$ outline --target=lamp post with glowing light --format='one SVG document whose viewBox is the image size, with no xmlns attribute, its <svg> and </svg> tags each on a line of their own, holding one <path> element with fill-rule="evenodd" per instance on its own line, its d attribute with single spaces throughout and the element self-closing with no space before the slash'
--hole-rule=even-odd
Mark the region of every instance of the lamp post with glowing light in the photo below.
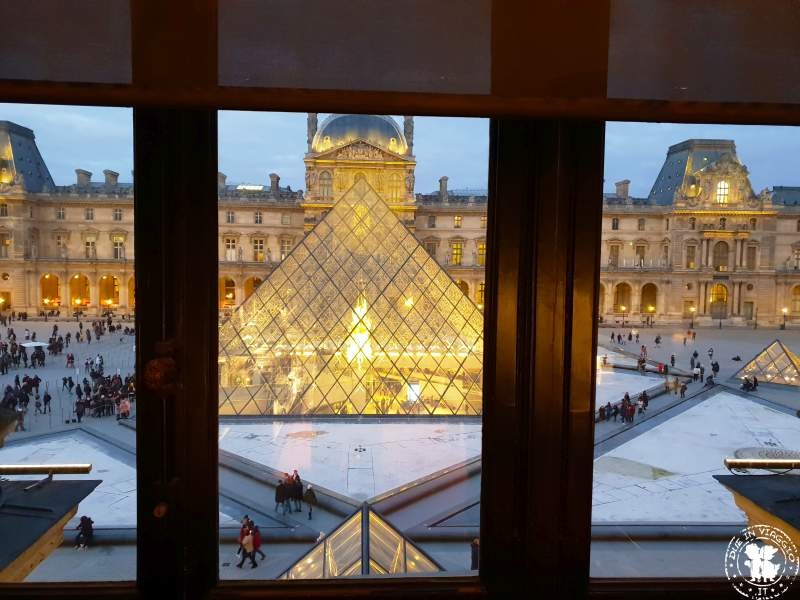
<svg viewBox="0 0 800 600">
<path fill-rule="evenodd" d="M 654 327 L 654 318 L 655 306 L 652 305 L 648 305 L 648 309 L 647 309 L 649 314 L 648 317 L 650 327 Z"/>
<path fill-rule="evenodd" d="M 625 305 L 621 305 L 620 308 L 620 309 L 622 313 L 622 326 L 624 329 L 625 323 L 625 316 L 627 308 Z"/>
<path fill-rule="evenodd" d="M 689 310 L 691 317 L 690 329 L 694 329 L 694 318 L 696 310 L 696 306 L 691 306 L 690 305 Z"/>
<path fill-rule="evenodd" d="M 783 322 L 780 329 L 785 330 L 786 328 L 787 318 L 788 308 L 784 307 L 782 309 L 783 318 Z"/>
</svg>

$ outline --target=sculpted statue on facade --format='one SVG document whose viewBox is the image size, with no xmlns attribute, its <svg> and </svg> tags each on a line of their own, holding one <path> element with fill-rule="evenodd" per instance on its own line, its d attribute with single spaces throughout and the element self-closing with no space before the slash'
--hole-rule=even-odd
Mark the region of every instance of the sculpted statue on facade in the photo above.
<svg viewBox="0 0 800 600">
<path fill-rule="evenodd" d="M 336 159 L 355 160 L 381 160 L 384 154 L 376 148 L 364 143 L 359 143 L 342 148 L 336 155 Z"/>
<path fill-rule="evenodd" d="M 415 178 L 413 171 L 409 170 L 406 175 L 405 182 L 407 191 L 409 194 L 413 193 L 414 188 Z"/>
</svg>

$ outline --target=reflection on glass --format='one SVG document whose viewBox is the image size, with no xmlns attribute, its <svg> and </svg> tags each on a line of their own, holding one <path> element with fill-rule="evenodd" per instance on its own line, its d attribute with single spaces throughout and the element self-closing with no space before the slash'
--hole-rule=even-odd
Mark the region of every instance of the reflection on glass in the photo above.
<svg viewBox="0 0 800 600">
<path fill-rule="evenodd" d="M 488 133 L 485 121 L 363 115 L 220 113 L 220 162 L 239 181 L 229 184 L 227 174 L 219 173 L 219 431 L 221 502 L 221 578 L 297 579 L 438 573 L 466 574 L 478 572 L 478 555 L 470 545 L 479 536 L 483 349 L 483 310 L 485 283 L 487 195 L 485 189 Z M 247 531 L 259 527 L 264 557 L 254 550 L 257 567 L 238 570 Z M 265 169 L 252 155 L 282 162 L 283 174 L 270 173 L 268 182 L 252 183 Z M 454 169 L 464 188 L 451 190 L 438 169 Z M 445 150 L 458 146 L 461 159 L 441 159 Z M 296 137 L 269 134 L 296 128 Z M 240 140 L 251 139 L 244 153 Z M 235 564 L 227 557 L 239 551 Z"/>
<path fill-rule="evenodd" d="M 591 574 L 596 577 L 723 577 L 727 545 L 745 527 L 780 519 L 780 508 L 796 498 L 797 477 L 775 462 L 800 456 L 800 422 L 797 418 L 797 388 L 800 384 L 800 338 L 793 301 L 800 277 L 794 261 L 800 241 L 797 224 L 800 186 L 791 158 L 800 147 L 795 128 L 611 123 L 607 125 L 606 181 L 617 181 L 599 200 L 603 206 L 596 386 Z M 728 471 L 726 459 L 761 459 L 765 470 Z"/>
</svg>

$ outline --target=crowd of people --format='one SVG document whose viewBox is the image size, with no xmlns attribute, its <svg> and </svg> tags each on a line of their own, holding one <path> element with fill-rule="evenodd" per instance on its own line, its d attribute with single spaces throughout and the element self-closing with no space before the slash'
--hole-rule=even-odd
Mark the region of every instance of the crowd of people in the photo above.
<svg viewBox="0 0 800 600">
<path fill-rule="evenodd" d="M 711 371 L 706 378 L 706 367 L 699 361 L 699 352 L 695 349 L 689 357 L 690 367 L 688 371 L 690 379 L 681 381 L 676 377 L 668 377 L 671 371 L 675 369 L 677 358 L 675 353 L 671 353 L 667 362 L 658 362 L 651 370 L 665 376 L 665 393 L 680 394 L 680 398 L 685 398 L 689 382 L 701 382 L 707 387 L 715 385 L 715 379 L 720 369 L 719 361 L 714 360 L 714 350 L 711 346 L 707 352 Z M 596 421 L 619 421 L 632 424 L 636 415 L 645 413 L 650 398 L 646 390 L 639 394 L 636 400 L 632 400 L 628 392 L 618 403 L 608 402 L 597 409 L 595 413 Z M 624 347 L 627 342 L 640 344 L 637 360 L 637 370 L 642 374 L 646 374 L 649 358 L 647 345 L 640 343 L 640 334 L 636 329 L 629 329 L 627 333 L 615 331 L 610 332 L 610 341 Z M 683 346 L 689 341 L 695 342 L 697 338 L 697 331 L 688 329 L 683 337 Z M 659 347 L 662 341 L 661 335 L 656 335 L 653 340 L 655 346 Z M 753 382 L 743 384 L 742 389 L 749 391 Z M 604 354 L 602 362 L 603 366 L 608 366 L 608 357 Z"/>
<path fill-rule="evenodd" d="M 12 369 L 40 369 L 46 365 L 47 355 L 55 358 L 63 355 L 64 367 L 73 370 L 76 366 L 76 354 L 68 349 L 75 343 L 91 343 L 92 338 L 99 340 L 106 334 L 122 333 L 121 342 L 134 333 L 134 328 L 113 323 L 110 316 L 105 320 L 95 320 L 86 324 L 79 322 L 77 331 L 64 333 L 55 323 L 46 342 L 37 341 L 35 331 L 25 328 L 18 339 L 16 330 L 8 325 L 13 321 L 20 319 L 20 315 L 13 313 L 0 316 L 0 322 L 6 325 L 5 339 L 0 339 L 0 375 L 8 375 Z M 86 375 L 81 382 L 69 375 L 62 378 L 61 391 L 78 396 L 67 422 L 81 422 L 84 415 L 99 417 L 116 415 L 117 419 L 129 418 L 131 414 L 131 403 L 135 401 L 135 377 L 131 374 L 124 377 L 119 374 L 108 375 L 104 373 L 104 360 L 101 354 L 86 357 L 83 365 Z M 47 384 L 42 385 L 42 377 L 27 374 L 15 374 L 13 384 L 5 385 L 1 402 L 3 406 L 16 412 L 17 420 L 16 431 L 24 431 L 30 403 L 34 403 L 34 415 L 51 413 L 52 394 Z"/>
<path fill-rule="evenodd" d="M 277 482 L 275 492 L 275 511 L 285 515 L 289 512 L 302 512 L 304 501 L 308 510 L 308 519 L 311 520 L 314 506 L 317 502 L 316 494 L 311 484 L 307 485 L 304 491 L 302 481 L 296 469 L 292 474 L 284 473 L 283 478 Z"/>
</svg>

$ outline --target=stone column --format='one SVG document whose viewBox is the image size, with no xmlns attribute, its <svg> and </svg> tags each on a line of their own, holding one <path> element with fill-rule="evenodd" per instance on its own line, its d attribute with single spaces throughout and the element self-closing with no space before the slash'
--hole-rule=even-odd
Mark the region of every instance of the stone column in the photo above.
<svg viewBox="0 0 800 600">
<path fill-rule="evenodd" d="M 123 278 L 118 278 L 120 282 L 119 291 L 119 307 L 127 310 L 128 306 L 128 274 L 126 274 L 121 277 Z"/>
<path fill-rule="evenodd" d="M 632 292 L 630 312 L 632 316 L 633 313 L 641 313 L 641 282 L 634 285 L 636 286 L 632 286 Z"/>
<path fill-rule="evenodd" d="M 731 292 L 731 307 L 730 312 L 731 316 L 737 315 L 737 310 L 739 290 L 739 282 L 731 282 L 732 291 Z M 738 246 L 738 240 L 737 243 Z"/>
<path fill-rule="evenodd" d="M 89 277 L 90 291 L 90 307 L 92 307 L 96 314 L 100 314 L 101 309 L 100 305 L 99 288 L 98 276 L 94 275 Z"/>
<path fill-rule="evenodd" d="M 707 312 L 708 301 L 707 294 L 708 283 L 704 281 L 700 283 L 700 290 L 701 296 L 700 301 L 700 305 L 698 308 L 699 314 L 705 315 Z"/>
<path fill-rule="evenodd" d="M 701 237 L 699 249 L 698 266 L 702 269 L 705 265 L 705 246 L 706 240 Z"/>
<path fill-rule="evenodd" d="M 59 274 L 60 280 L 59 286 L 60 288 L 61 307 L 67 307 L 67 312 L 69 315 L 69 280 L 70 276 L 69 272 L 64 272 Z"/>
<path fill-rule="evenodd" d="M 669 308 L 665 305 L 666 299 L 666 294 L 664 290 L 665 284 L 661 283 L 658 287 L 657 299 L 656 314 L 661 315 L 666 315 L 668 312 L 667 308 Z"/>
</svg>

